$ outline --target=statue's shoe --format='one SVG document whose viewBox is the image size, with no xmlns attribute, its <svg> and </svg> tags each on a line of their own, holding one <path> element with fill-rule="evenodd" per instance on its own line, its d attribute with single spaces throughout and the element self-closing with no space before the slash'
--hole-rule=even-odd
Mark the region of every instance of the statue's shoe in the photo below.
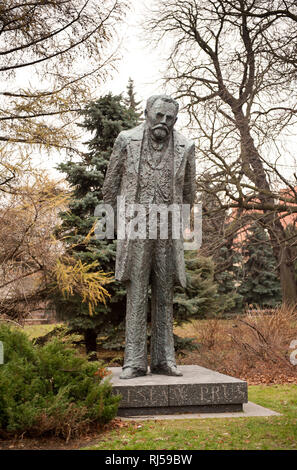
<svg viewBox="0 0 297 470">
<path fill-rule="evenodd" d="M 183 374 L 178 370 L 176 366 L 163 365 L 161 366 L 156 366 L 151 368 L 151 373 L 156 374 L 166 375 L 171 376 L 182 376 Z"/>
<path fill-rule="evenodd" d="M 124 369 L 123 368 L 121 375 L 120 374 L 120 379 L 129 379 L 137 377 L 146 375 L 147 371 L 146 370 L 129 367 L 128 367 Z"/>
</svg>

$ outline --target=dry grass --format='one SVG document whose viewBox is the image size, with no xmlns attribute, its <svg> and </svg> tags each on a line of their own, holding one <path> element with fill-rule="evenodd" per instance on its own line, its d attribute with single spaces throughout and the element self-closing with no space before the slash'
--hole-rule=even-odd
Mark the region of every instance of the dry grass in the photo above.
<svg viewBox="0 0 297 470">
<path fill-rule="evenodd" d="M 282 306 L 273 310 L 269 315 L 265 314 L 259 309 L 250 314 L 242 315 L 230 320 L 215 319 L 195 321 L 185 329 L 181 328 L 177 329 L 176 333 L 182 336 L 195 337 L 199 346 L 199 351 L 191 352 L 178 360 L 183 364 L 198 364 L 231 375 L 250 380 L 250 383 L 272 383 L 297 382 L 297 367 L 290 363 L 290 341 L 297 339 L 297 308 Z"/>
<path fill-rule="evenodd" d="M 70 438 L 79 438 L 88 433 L 92 427 L 100 428 L 100 425 L 92 423 L 90 419 L 86 418 L 87 411 L 86 407 L 77 407 L 73 404 L 70 404 L 67 410 L 61 414 L 58 411 L 50 416 L 45 413 L 39 415 L 34 425 L 27 434 L 32 436 L 53 435 L 65 439 L 67 444 Z"/>
<path fill-rule="evenodd" d="M 232 341 L 243 359 L 247 360 L 252 360 L 259 359 L 266 362 L 270 362 L 290 366 L 289 355 L 289 349 L 291 341 L 297 337 L 297 312 L 295 308 L 282 306 L 273 311 L 270 315 L 263 315 L 260 310 L 254 314 L 250 314 L 241 319 L 239 318 L 237 322 L 237 330 L 231 336 Z"/>
<path fill-rule="evenodd" d="M 197 364 L 229 375 L 248 380 L 249 384 L 272 383 L 297 383 L 297 366 L 293 366 L 290 362 L 290 344 L 292 340 L 297 340 L 297 308 L 282 306 L 267 314 L 260 309 L 256 309 L 249 313 L 230 319 L 210 319 L 196 320 L 180 327 L 176 327 L 174 331 L 178 336 L 190 338 L 194 337 L 199 346 L 198 350 L 190 352 L 186 351 L 177 358 L 179 364 Z M 110 366 L 122 366 L 122 351 L 107 351 L 103 350 L 98 352 L 100 359 Z M 41 327 L 45 329 L 51 329 L 54 325 L 38 325 L 24 328 L 31 338 L 45 332 L 40 331 Z M 84 346 L 80 352 L 84 355 Z"/>
</svg>

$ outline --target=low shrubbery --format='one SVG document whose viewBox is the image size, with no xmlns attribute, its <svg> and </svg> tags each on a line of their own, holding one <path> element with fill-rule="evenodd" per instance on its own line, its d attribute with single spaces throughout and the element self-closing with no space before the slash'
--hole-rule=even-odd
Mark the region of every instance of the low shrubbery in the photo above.
<svg viewBox="0 0 297 470">
<path fill-rule="evenodd" d="M 275 364 L 280 367 L 291 366 L 289 355 L 290 355 L 290 343 L 297 338 L 297 313 L 296 306 L 287 307 L 283 305 L 270 310 L 268 314 L 263 313 L 260 309 L 256 309 L 242 318 L 238 317 L 236 324 L 237 329 L 233 329 L 231 337 L 234 346 L 238 352 L 242 360 L 253 362 L 259 360 L 271 364 Z"/>
<path fill-rule="evenodd" d="M 290 355 L 292 351 L 290 347 L 291 342 L 297 339 L 297 306 L 290 307 L 283 305 L 269 310 L 269 314 L 258 307 L 244 315 L 239 315 L 231 319 L 222 319 L 218 318 L 194 321 L 186 331 L 187 336 L 195 336 L 200 351 L 191 353 L 181 359 L 181 363 L 188 364 L 197 363 L 202 366 L 230 375 L 242 378 L 246 378 L 252 383 L 271 383 L 296 382 L 297 372 L 296 367 L 290 361 Z M 182 333 L 179 329 L 178 333 Z"/>
<path fill-rule="evenodd" d="M 35 346 L 22 331 L 5 325 L 0 325 L 0 339 L 4 344 L 4 364 L 0 366 L 0 436 L 5 437 L 26 433 L 28 435 L 39 435 L 50 433 L 68 438 L 73 435 L 88 429 L 93 423 L 104 424 L 116 416 L 119 398 L 111 394 L 111 386 L 108 381 L 102 379 L 107 371 L 97 362 L 90 363 L 85 358 L 77 356 L 76 352 L 58 340 L 54 340 L 42 347 Z"/>
</svg>

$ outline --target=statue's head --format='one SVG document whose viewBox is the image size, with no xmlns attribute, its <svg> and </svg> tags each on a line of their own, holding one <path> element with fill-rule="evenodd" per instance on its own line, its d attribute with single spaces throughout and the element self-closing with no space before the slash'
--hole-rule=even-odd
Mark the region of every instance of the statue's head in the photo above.
<svg viewBox="0 0 297 470">
<path fill-rule="evenodd" d="M 148 127 L 152 134 L 155 139 L 161 141 L 166 139 L 173 129 L 174 125 L 176 121 L 179 108 L 178 103 L 174 99 L 169 96 L 165 95 L 155 95 L 148 98 L 145 113 L 146 120 Z"/>
</svg>

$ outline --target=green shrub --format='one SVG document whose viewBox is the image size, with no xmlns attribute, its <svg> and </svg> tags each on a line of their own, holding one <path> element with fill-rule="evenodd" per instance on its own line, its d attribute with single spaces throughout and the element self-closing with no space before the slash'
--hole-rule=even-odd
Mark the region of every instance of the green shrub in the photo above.
<svg viewBox="0 0 297 470">
<path fill-rule="evenodd" d="M 0 366 L 0 435 L 5 436 L 24 433 L 31 435 L 39 435 L 47 433 L 52 433 L 68 438 L 75 433 L 80 432 L 93 423 L 103 424 L 115 417 L 117 412 L 119 397 L 113 396 L 110 383 L 102 378 L 105 374 L 105 369 L 97 362 L 89 362 L 85 358 L 77 356 L 75 351 L 56 339 L 42 347 L 35 346 L 22 331 L 0 324 L 0 339 L 4 344 L 4 364 Z"/>
</svg>

